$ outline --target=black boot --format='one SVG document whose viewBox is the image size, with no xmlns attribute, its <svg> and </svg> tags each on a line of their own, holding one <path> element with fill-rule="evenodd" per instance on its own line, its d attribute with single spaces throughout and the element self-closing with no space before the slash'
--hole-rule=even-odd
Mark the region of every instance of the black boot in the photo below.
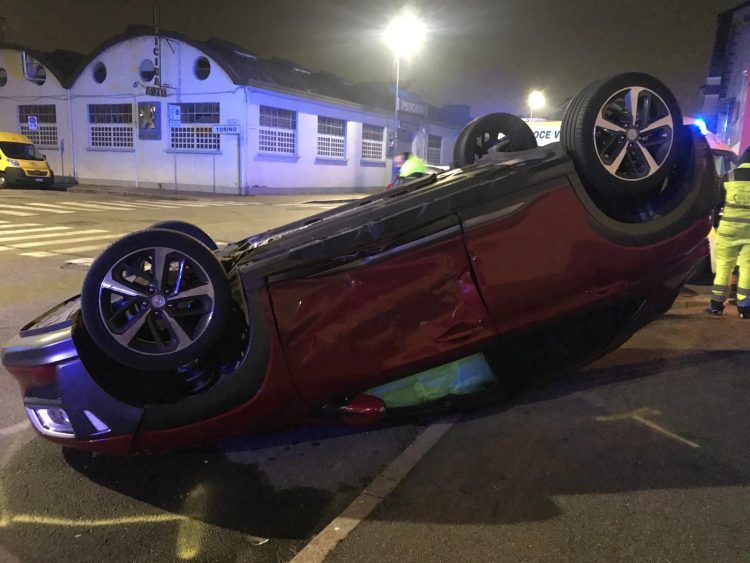
<svg viewBox="0 0 750 563">
<path fill-rule="evenodd" d="M 722 316 L 724 309 L 724 303 L 712 300 L 710 303 L 704 310 L 706 313 L 717 316 Z"/>
<path fill-rule="evenodd" d="M 738 311 L 741 318 L 744 319 L 750 319 L 750 306 L 745 306 L 747 307 L 738 307 Z"/>
</svg>

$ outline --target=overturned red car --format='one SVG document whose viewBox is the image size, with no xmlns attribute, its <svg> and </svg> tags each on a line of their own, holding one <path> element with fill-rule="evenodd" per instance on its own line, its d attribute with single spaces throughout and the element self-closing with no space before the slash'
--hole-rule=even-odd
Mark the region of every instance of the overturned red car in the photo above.
<svg viewBox="0 0 750 563">
<path fill-rule="evenodd" d="M 333 417 L 360 422 L 381 417 L 383 410 L 362 398 L 368 389 L 481 351 L 489 360 L 500 388 L 510 392 L 535 379 L 579 366 L 612 349 L 668 309 L 696 265 L 708 252 L 706 238 L 719 190 L 710 149 L 696 129 L 685 126 L 670 90 L 648 74 L 626 73 L 592 83 L 571 101 L 562 123 L 561 142 L 539 147 L 526 123 L 509 114 L 490 114 L 467 124 L 454 147 L 455 168 L 231 244 L 220 250 L 205 232 L 187 223 L 167 222 L 122 238 L 103 252 L 90 268 L 80 294 L 26 325 L 2 350 L 2 364 L 20 382 L 27 414 L 39 433 L 69 446 L 120 454 L 155 452 Z"/>
</svg>

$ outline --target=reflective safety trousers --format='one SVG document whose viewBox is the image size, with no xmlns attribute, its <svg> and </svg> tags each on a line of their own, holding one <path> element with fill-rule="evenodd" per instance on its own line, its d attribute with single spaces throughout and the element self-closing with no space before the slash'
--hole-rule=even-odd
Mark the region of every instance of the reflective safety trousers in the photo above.
<svg viewBox="0 0 750 563">
<path fill-rule="evenodd" d="M 712 294 L 712 301 L 722 302 L 728 297 L 731 275 L 736 265 L 740 266 L 737 293 L 738 307 L 750 307 L 750 181 L 725 181 L 726 196 L 723 215 L 717 233 L 716 243 L 714 248 L 716 257 L 716 272 Z"/>
</svg>

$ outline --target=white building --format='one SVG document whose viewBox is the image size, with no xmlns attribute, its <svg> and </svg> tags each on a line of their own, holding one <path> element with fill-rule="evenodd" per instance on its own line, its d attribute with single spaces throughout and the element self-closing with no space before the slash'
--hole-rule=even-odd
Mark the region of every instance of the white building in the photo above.
<svg viewBox="0 0 750 563">
<path fill-rule="evenodd" d="M 0 91 L 0 108 L 19 116 L 0 125 L 5 130 L 23 129 L 29 111 L 19 109 L 46 87 L 51 105 L 55 103 L 58 138 L 65 138 L 60 160 L 49 159 L 56 173 L 63 167 L 81 183 L 236 194 L 302 192 L 377 191 L 388 182 L 391 168 L 387 153 L 389 129 L 393 123 L 393 94 L 377 85 L 353 85 L 327 72 L 314 73 L 284 59 L 262 59 L 231 43 L 213 39 L 201 42 L 174 33 L 162 32 L 156 38 L 151 28 L 134 26 L 96 49 L 65 77 L 48 80 L 41 86 L 15 75 Z M 401 97 L 399 150 L 409 150 L 435 164 L 449 164 L 456 135 L 470 118 L 467 106 L 435 108 L 406 96 Z M 3 49 L 0 65 L 7 69 L 20 67 L 10 59 L 23 56 L 23 49 Z"/>
</svg>

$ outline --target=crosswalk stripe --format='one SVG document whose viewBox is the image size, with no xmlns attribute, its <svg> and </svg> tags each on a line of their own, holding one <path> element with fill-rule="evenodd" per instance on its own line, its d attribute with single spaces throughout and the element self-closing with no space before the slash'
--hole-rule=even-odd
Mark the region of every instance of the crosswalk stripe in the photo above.
<svg viewBox="0 0 750 563">
<path fill-rule="evenodd" d="M 52 227 L 38 227 L 32 228 L 10 229 L 6 229 L 0 230 L 0 236 L 11 235 L 16 235 L 34 233 L 42 232 L 47 231 L 53 231 L 70 230 L 72 227 L 60 226 L 56 226 Z"/>
<path fill-rule="evenodd" d="M 131 203 L 126 204 L 122 203 L 107 202 L 107 206 L 116 209 L 114 210 L 121 209 L 135 209 L 138 207 L 134 204 L 129 204 Z M 102 203 L 94 201 L 88 200 L 87 203 L 96 204 L 98 205 Z"/>
<path fill-rule="evenodd" d="M 76 236 L 81 234 L 106 233 L 110 231 L 99 229 L 92 229 L 88 230 L 78 231 L 74 233 L 64 234 L 59 232 L 38 234 L 25 235 L 3 236 L 0 237 L 0 242 L 11 242 L 21 240 L 35 239 L 70 236 L 71 235 Z"/>
<path fill-rule="evenodd" d="M 100 249 L 105 247 L 110 243 L 101 244 L 85 246 L 76 247 L 59 249 L 55 251 L 61 254 L 74 254 L 82 252 L 86 252 Z"/>
<path fill-rule="evenodd" d="M 42 258 L 46 257 L 57 256 L 57 254 L 53 252 L 41 251 L 36 251 L 38 252 L 19 253 L 20 256 L 25 256 L 29 257 Z"/>
<path fill-rule="evenodd" d="M 4 222 L 0 222 L 1 223 L 8 223 L 6 224 L 0 224 L 0 235 L 2 230 L 9 229 L 14 229 L 19 227 L 38 226 L 43 225 L 39 223 L 16 223 Z"/>
<path fill-rule="evenodd" d="M 27 210 L 29 209 L 28 205 L 22 206 L 6 204 L 0 204 L 0 208 L 5 209 L 10 209 Z M 74 211 L 64 210 L 51 210 L 53 209 L 45 210 L 46 211 L 58 214 L 66 214 L 71 213 Z"/>
<path fill-rule="evenodd" d="M 14 248 L 33 248 L 41 246 L 47 246 L 55 244 L 66 244 L 80 242 L 86 242 L 96 240 L 102 240 L 122 237 L 125 233 L 115 233 L 113 234 L 101 235 L 86 237 L 80 237 L 64 240 L 44 241 L 14 244 Z M 67 251 L 72 251 L 69 249 L 64 249 Z M 58 252 L 62 252 L 62 250 L 58 250 Z"/>
<path fill-rule="evenodd" d="M 12 247 L 10 247 L 0 246 L 0 251 L 3 251 L 12 249 Z"/>
<path fill-rule="evenodd" d="M 89 265 L 93 262 L 94 258 L 90 257 L 81 257 L 83 258 L 78 258 L 65 261 L 67 262 L 65 263 L 74 264 L 84 264 Z"/>
<path fill-rule="evenodd" d="M 55 205 L 53 204 L 40 203 L 34 202 L 30 202 L 28 205 L 35 210 L 45 211 L 49 211 L 54 212 L 54 210 L 61 210 L 67 213 L 78 211 L 90 211 L 91 209 L 74 204 L 68 204 L 65 202 L 61 202 Z"/>
<path fill-rule="evenodd" d="M 82 210 L 107 211 L 113 210 L 113 207 L 102 204 L 94 204 L 75 202 L 60 202 L 59 205 L 63 205 L 68 208 Z"/>
<path fill-rule="evenodd" d="M 27 217 L 39 215 L 36 213 L 30 213 L 15 211 L 10 211 L 2 209 L 0 209 L 0 214 L 5 215 L 15 216 L 22 217 Z"/>
<path fill-rule="evenodd" d="M 179 207 L 170 203 L 169 204 L 165 203 L 155 203 L 147 201 L 137 200 L 136 201 L 140 206 L 169 209 L 175 209 Z"/>
</svg>

